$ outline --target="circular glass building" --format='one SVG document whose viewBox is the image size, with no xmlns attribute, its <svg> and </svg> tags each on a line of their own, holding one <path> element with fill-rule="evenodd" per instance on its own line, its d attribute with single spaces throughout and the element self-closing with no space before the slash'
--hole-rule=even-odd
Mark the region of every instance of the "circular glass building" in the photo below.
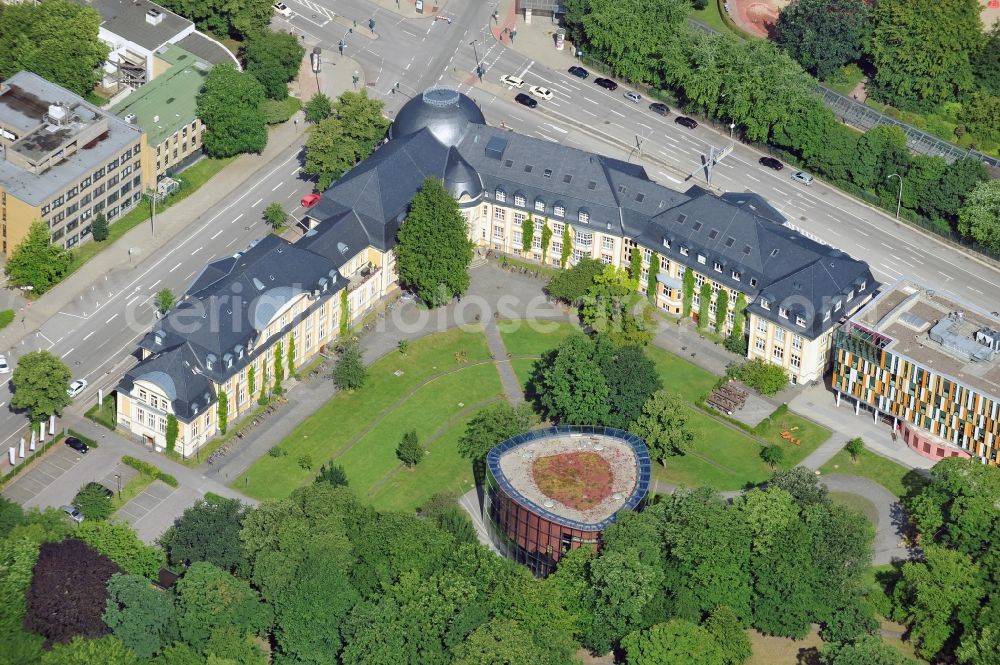
<svg viewBox="0 0 1000 665">
<path fill-rule="evenodd" d="M 615 520 L 619 511 L 640 509 L 648 493 L 651 475 L 651 460 L 645 443 L 637 436 L 626 431 L 600 427 L 559 426 L 520 434 L 497 445 L 488 453 L 483 505 L 483 521 L 495 546 L 506 556 L 529 567 L 536 576 L 547 576 L 566 552 L 577 547 L 597 548 L 600 544 L 602 531 Z"/>
</svg>

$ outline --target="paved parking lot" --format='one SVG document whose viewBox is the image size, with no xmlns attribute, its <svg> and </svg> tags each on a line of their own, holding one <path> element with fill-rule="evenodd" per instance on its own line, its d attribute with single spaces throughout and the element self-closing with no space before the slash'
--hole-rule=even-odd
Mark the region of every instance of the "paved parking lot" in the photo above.
<svg viewBox="0 0 1000 665">
<path fill-rule="evenodd" d="M 75 466 L 87 456 L 82 455 L 65 445 L 57 444 L 43 454 L 42 458 L 33 461 L 30 467 L 8 483 L 2 492 L 3 496 L 22 505 L 26 505 L 51 486 L 58 479 Z"/>
<path fill-rule="evenodd" d="M 155 480 L 139 494 L 121 508 L 115 515 L 120 518 L 135 526 L 169 497 L 177 490 L 159 480 Z"/>
</svg>

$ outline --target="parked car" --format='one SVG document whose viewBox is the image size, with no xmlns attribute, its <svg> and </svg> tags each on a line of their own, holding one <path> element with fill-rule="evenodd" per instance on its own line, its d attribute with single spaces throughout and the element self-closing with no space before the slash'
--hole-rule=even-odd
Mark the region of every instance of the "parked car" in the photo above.
<svg viewBox="0 0 1000 665">
<path fill-rule="evenodd" d="M 618 84 L 610 79 L 604 78 L 595 78 L 594 83 L 601 87 L 606 89 L 610 91 L 614 91 L 618 88 Z"/>
<path fill-rule="evenodd" d="M 0 354 L 0 374 L 10 373 L 10 368 L 7 361 L 6 356 Z"/>
<path fill-rule="evenodd" d="M 281 2 L 277 2 L 273 4 L 274 11 L 278 14 L 286 18 L 291 18 L 292 12 L 289 7 L 285 4 Z"/>
<path fill-rule="evenodd" d="M 515 100 L 516 102 L 529 108 L 533 108 L 537 107 L 538 103 L 534 98 L 524 93 L 520 93 L 516 95 Z"/>
<path fill-rule="evenodd" d="M 546 101 L 550 101 L 554 95 L 552 91 L 544 87 L 538 86 L 531 86 L 529 90 L 530 94 L 540 98 Z"/>
<path fill-rule="evenodd" d="M 774 170 L 779 171 L 783 169 L 783 164 L 778 160 L 772 157 L 761 157 L 758 161 L 760 165 L 770 168 Z"/>
<path fill-rule="evenodd" d="M 518 89 L 523 88 L 524 82 L 521 78 L 511 75 L 504 75 L 500 77 L 501 83 Z"/>
<path fill-rule="evenodd" d="M 68 397 L 74 398 L 84 391 L 89 383 L 84 379 L 79 379 L 72 382 L 67 390 Z"/>
<path fill-rule="evenodd" d="M 300 205 L 305 208 L 310 208 L 317 204 L 321 198 L 321 194 L 313 192 L 315 193 L 310 193 L 301 198 Z"/>
<path fill-rule="evenodd" d="M 77 523 L 80 523 L 84 521 L 84 516 L 79 510 L 76 506 L 70 505 L 65 505 L 61 507 L 62 511 L 68 515 L 71 519 Z"/>
<path fill-rule="evenodd" d="M 808 186 L 812 184 L 813 180 L 813 176 L 805 172 L 801 171 L 798 171 L 792 174 L 791 179 L 801 183 Z"/>
<path fill-rule="evenodd" d="M 653 112 L 662 116 L 668 115 L 670 111 L 668 107 L 664 104 L 657 102 L 649 105 L 649 110 Z"/>
<path fill-rule="evenodd" d="M 66 438 L 65 444 L 74 450 L 82 454 L 86 454 L 90 448 L 83 441 L 76 437 L 71 436 Z"/>
<path fill-rule="evenodd" d="M 577 77 L 581 79 L 587 79 L 589 76 L 589 71 L 582 67 L 578 66 L 572 66 L 567 70 L 570 74 Z"/>
<path fill-rule="evenodd" d="M 88 489 L 95 488 L 102 492 L 107 498 L 112 498 L 115 494 L 113 490 L 110 489 L 106 486 L 101 483 L 93 481 L 90 481 L 84 485 L 84 489 Z"/>
<path fill-rule="evenodd" d="M 630 101 L 637 103 L 641 102 L 642 97 L 638 93 L 631 91 L 627 91 L 629 92 L 624 93 L 624 97 Z"/>
<path fill-rule="evenodd" d="M 679 116 L 675 118 L 674 122 L 685 127 L 690 129 L 694 129 L 698 127 L 698 123 L 693 119 L 689 117 L 683 116 Z"/>
</svg>

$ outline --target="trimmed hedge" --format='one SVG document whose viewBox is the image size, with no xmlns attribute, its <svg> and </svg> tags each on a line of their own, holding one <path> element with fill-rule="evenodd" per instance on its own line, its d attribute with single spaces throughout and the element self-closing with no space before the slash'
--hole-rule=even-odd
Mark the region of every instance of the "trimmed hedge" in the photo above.
<svg viewBox="0 0 1000 665">
<path fill-rule="evenodd" d="M 124 455 L 121 461 L 125 464 L 135 469 L 141 473 L 152 477 L 159 480 L 172 487 L 178 487 L 179 483 L 175 477 L 169 474 L 163 472 L 156 466 L 143 460 L 128 455 Z"/>
</svg>

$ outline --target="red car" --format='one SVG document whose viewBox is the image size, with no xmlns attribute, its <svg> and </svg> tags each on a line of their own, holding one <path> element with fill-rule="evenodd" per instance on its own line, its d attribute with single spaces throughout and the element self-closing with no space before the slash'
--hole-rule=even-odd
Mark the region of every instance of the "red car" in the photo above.
<svg viewBox="0 0 1000 665">
<path fill-rule="evenodd" d="M 300 201 L 300 205 L 306 208 L 310 208 L 317 204 L 321 198 L 321 194 L 317 193 L 310 193 L 303 197 Z"/>
</svg>

